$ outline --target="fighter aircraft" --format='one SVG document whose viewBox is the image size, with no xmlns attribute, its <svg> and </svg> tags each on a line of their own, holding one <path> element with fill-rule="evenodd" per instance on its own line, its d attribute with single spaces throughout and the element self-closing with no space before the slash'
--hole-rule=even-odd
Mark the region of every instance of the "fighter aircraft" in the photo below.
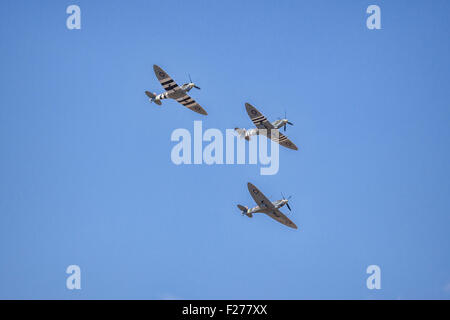
<svg viewBox="0 0 450 320">
<path fill-rule="evenodd" d="M 170 98 L 175 100 L 193 111 L 203 115 L 207 115 L 207 112 L 193 99 L 187 94 L 192 88 L 201 89 L 193 83 L 190 78 L 190 82 L 183 84 L 180 88 L 168 74 L 157 65 L 153 65 L 154 73 L 155 72 L 156 76 L 166 92 L 160 94 L 152 93 L 146 90 L 145 93 L 149 98 L 150 102 L 154 102 L 158 105 L 162 104 L 161 100 Z"/>
<path fill-rule="evenodd" d="M 250 193 L 257 205 L 256 207 L 250 209 L 239 204 L 238 207 L 241 211 L 242 215 L 246 215 L 252 219 L 254 213 L 264 213 L 281 223 L 287 226 L 292 228 L 297 229 L 297 226 L 278 209 L 286 205 L 291 212 L 291 209 L 288 203 L 290 196 L 287 200 L 282 195 L 283 199 L 272 202 L 265 197 L 254 185 L 249 182 L 248 185 L 248 189 Z"/>
<path fill-rule="evenodd" d="M 270 123 L 265 116 L 261 114 L 258 110 L 249 103 L 245 103 L 246 110 L 250 118 L 257 128 L 253 129 L 234 128 L 239 135 L 249 141 L 251 136 L 256 135 L 262 134 L 283 146 L 294 150 L 298 150 L 297 146 L 289 140 L 286 136 L 279 132 L 279 128 L 284 127 L 284 130 L 286 130 L 286 124 L 293 125 L 293 123 L 289 122 L 286 118 L 274 121 L 273 123 Z"/>
</svg>

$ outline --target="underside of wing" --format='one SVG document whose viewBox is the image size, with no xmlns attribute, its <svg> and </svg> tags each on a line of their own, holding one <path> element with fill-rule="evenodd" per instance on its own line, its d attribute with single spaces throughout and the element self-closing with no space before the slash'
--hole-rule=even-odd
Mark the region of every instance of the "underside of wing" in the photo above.
<svg viewBox="0 0 450 320">
<path fill-rule="evenodd" d="M 272 129 L 270 135 L 268 135 L 269 138 L 274 141 L 287 148 L 295 150 L 298 150 L 297 146 L 292 142 L 284 135 L 277 129 L 274 129 L 273 131 Z"/>
<path fill-rule="evenodd" d="M 179 98 L 175 99 L 176 101 L 193 111 L 203 115 L 207 115 L 207 112 L 192 98 L 189 95 L 185 94 Z"/>
<path fill-rule="evenodd" d="M 257 109 L 250 104 L 249 103 L 245 103 L 246 109 L 249 116 L 252 121 L 257 128 L 270 130 L 274 128 L 274 126 L 269 122 L 265 116 L 260 113 Z"/>
<path fill-rule="evenodd" d="M 153 68 L 156 76 L 159 81 L 163 87 L 167 92 L 173 92 L 179 90 L 180 88 L 170 76 L 163 70 L 158 66 L 153 64 Z"/>
<path fill-rule="evenodd" d="M 294 229 L 298 229 L 298 227 L 288 218 L 282 212 L 277 209 L 274 208 L 274 209 L 264 213 L 268 214 L 267 215 L 279 222 L 285 225 Z"/>
<path fill-rule="evenodd" d="M 252 184 L 248 182 L 248 189 L 252 197 L 259 207 L 260 205 L 261 209 L 265 208 L 269 210 L 275 209 L 276 210 L 271 201 L 265 197 L 263 193 L 256 187 Z"/>
</svg>

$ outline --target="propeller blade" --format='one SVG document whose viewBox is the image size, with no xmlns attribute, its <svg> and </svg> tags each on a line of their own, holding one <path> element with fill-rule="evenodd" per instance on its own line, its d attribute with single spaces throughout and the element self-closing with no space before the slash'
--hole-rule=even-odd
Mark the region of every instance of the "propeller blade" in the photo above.
<svg viewBox="0 0 450 320">
<path fill-rule="evenodd" d="M 286 125 L 284 125 L 284 132 L 286 132 Z"/>
<path fill-rule="evenodd" d="M 288 208 L 290 212 L 291 210 L 291 208 L 287 202 L 286 205 Z"/>
<path fill-rule="evenodd" d="M 189 78 L 189 82 L 192 83 L 192 82 L 190 74 L 188 74 Z"/>
<path fill-rule="evenodd" d="M 293 127 L 294 124 L 293 123 L 288 121 L 287 124 L 292 125 Z"/>
<path fill-rule="evenodd" d="M 199 90 L 201 89 L 201 88 L 195 85 L 194 84 L 194 88 L 195 88 Z"/>
</svg>

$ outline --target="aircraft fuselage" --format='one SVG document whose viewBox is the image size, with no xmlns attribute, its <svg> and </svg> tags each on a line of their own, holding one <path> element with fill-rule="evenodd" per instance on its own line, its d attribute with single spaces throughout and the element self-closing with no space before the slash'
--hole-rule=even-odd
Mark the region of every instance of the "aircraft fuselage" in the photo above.
<svg viewBox="0 0 450 320">
<path fill-rule="evenodd" d="M 174 87 L 175 90 L 169 90 L 163 93 L 157 95 L 154 99 L 155 100 L 161 100 L 170 98 L 175 99 L 181 98 L 183 96 L 188 92 L 194 87 L 194 83 L 188 83 L 184 84 L 180 87 Z"/>
<path fill-rule="evenodd" d="M 257 206 L 248 210 L 248 213 L 263 213 L 267 211 L 268 210 L 267 206 Z M 287 200 L 279 200 L 272 202 L 272 205 L 277 209 L 278 209 L 284 206 L 287 202 Z"/>
</svg>

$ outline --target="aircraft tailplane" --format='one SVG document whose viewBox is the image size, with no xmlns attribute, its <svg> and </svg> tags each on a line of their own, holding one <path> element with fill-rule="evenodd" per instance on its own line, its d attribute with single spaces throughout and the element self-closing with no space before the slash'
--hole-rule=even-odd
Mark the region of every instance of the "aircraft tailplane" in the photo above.
<svg viewBox="0 0 450 320">
<path fill-rule="evenodd" d="M 252 214 L 248 212 L 248 207 L 240 205 L 237 205 L 238 207 L 242 212 L 242 214 L 244 214 L 248 216 L 248 217 L 252 217 Z"/>
<path fill-rule="evenodd" d="M 242 128 L 235 128 L 235 130 L 238 134 L 240 138 L 244 138 L 248 141 L 250 140 L 250 136 L 246 134 L 247 132 L 247 130 Z"/>
<path fill-rule="evenodd" d="M 145 94 L 149 97 L 151 102 L 155 102 L 158 105 L 162 105 L 162 102 L 159 100 L 154 99 L 156 98 L 156 94 L 154 93 L 148 92 L 150 91 L 145 91 Z"/>
</svg>

